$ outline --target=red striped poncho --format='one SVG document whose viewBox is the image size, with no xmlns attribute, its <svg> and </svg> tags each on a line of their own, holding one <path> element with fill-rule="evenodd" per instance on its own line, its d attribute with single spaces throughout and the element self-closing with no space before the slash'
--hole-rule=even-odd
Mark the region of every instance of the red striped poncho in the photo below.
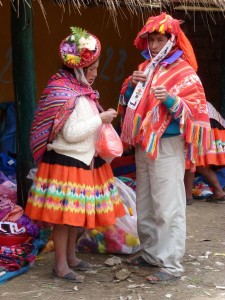
<svg viewBox="0 0 225 300">
<path fill-rule="evenodd" d="M 180 131 L 184 138 L 185 144 L 186 159 L 190 162 L 191 168 L 195 170 L 196 159 L 199 154 L 204 152 L 211 147 L 211 138 L 210 125 L 208 111 L 203 87 L 198 76 L 190 65 L 186 60 L 180 58 L 175 62 L 165 67 L 162 64 L 157 66 L 155 71 L 133 116 L 130 120 L 126 117 L 126 122 L 122 121 L 122 130 L 121 137 L 124 143 L 135 145 L 140 143 L 149 158 L 156 159 L 158 155 L 158 150 L 159 140 L 168 126 L 172 119 L 171 112 L 174 119 L 179 119 L 180 127 Z M 169 94 L 176 99 L 175 103 L 169 112 L 165 105 L 155 98 L 150 89 L 162 85 L 166 87 Z M 123 96 L 127 88 L 130 77 L 123 83 L 118 111 L 124 116 L 126 109 L 125 102 Z M 149 61 L 146 61 L 139 66 L 139 70 L 144 71 Z"/>
</svg>

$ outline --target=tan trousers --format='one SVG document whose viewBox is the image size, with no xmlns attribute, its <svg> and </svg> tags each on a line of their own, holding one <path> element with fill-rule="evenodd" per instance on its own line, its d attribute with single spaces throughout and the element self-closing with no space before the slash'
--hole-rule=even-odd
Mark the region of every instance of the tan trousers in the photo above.
<svg viewBox="0 0 225 300">
<path fill-rule="evenodd" d="M 142 255 L 145 260 L 151 264 L 158 265 L 162 270 L 175 276 L 179 276 L 183 270 L 181 263 L 185 250 L 186 228 L 186 203 L 184 181 L 185 164 L 184 151 L 184 140 L 179 136 L 166 138 L 160 138 L 159 153 L 157 160 L 152 160 L 146 157 L 146 153 L 142 150 L 140 146 L 136 146 L 135 156 L 136 162 L 137 200 L 138 232 L 143 252 Z"/>
</svg>

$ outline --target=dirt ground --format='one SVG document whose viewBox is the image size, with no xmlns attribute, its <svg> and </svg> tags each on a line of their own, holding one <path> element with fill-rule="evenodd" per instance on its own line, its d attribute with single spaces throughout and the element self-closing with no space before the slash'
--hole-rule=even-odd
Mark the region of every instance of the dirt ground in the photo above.
<svg viewBox="0 0 225 300">
<path fill-rule="evenodd" d="M 186 251 L 183 263 L 185 269 L 181 281 L 171 284 L 165 284 L 151 285 L 144 280 L 146 276 L 153 273 L 155 270 L 151 268 L 140 268 L 127 266 L 124 261 L 127 256 L 123 256 L 115 255 L 122 259 L 122 264 L 110 267 L 103 264 L 112 255 L 94 254 L 78 254 L 78 257 L 85 259 L 95 265 L 93 272 L 85 272 L 85 282 L 81 284 L 76 284 L 59 279 L 53 278 L 51 273 L 54 257 L 54 253 L 41 254 L 38 259 L 28 272 L 13 279 L 0 286 L 0 299 L 14 300 L 21 299 L 25 300 L 29 299 L 64 300 L 76 299 L 77 300 L 147 300 L 151 299 L 158 300 L 168 299 L 187 300 L 225 299 L 225 204 L 219 204 L 209 203 L 202 200 L 196 200 L 193 205 L 187 207 L 187 236 Z M 131 274 L 127 279 L 119 281 L 115 279 L 115 274 L 122 269 L 128 270 Z"/>
</svg>

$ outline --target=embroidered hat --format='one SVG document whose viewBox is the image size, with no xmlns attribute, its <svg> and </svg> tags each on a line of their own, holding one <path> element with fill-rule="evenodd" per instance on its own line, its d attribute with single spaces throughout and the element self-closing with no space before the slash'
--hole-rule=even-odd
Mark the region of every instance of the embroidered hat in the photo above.
<svg viewBox="0 0 225 300">
<path fill-rule="evenodd" d="M 78 27 L 70 27 L 72 32 L 71 34 L 62 41 L 59 48 L 60 56 L 62 60 L 64 65 L 71 68 L 82 68 L 86 67 L 90 65 L 96 61 L 99 55 L 101 50 L 101 46 L 100 42 L 97 37 L 83 29 Z"/>
<path fill-rule="evenodd" d="M 134 45 L 139 49 L 144 50 L 148 48 L 148 42 L 147 37 L 149 33 L 157 32 L 162 34 L 169 33 L 174 35 L 177 39 L 176 44 L 183 52 L 186 58 L 195 71 L 196 71 L 198 67 L 195 55 L 192 47 L 190 42 L 180 27 L 181 21 L 173 18 L 169 15 L 165 13 L 161 13 L 160 15 L 156 16 L 149 17 L 146 23 L 139 33 L 134 41 Z"/>
</svg>

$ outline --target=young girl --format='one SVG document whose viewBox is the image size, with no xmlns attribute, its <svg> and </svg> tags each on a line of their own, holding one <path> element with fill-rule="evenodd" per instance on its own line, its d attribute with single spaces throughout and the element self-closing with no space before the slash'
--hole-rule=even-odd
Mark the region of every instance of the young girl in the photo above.
<svg viewBox="0 0 225 300">
<path fill-rule="evenodd" d="M 117 190 L 114 184 L 114 178 L 110 165 L 96 155 L 95 142 L 97 132 L 103 123 L 111 123 L 117 115 L 116 111 L 112 109 L 99 113 L 98 92 L 93 90 L 91 86 L 96 78 L 99 64 L 100 42 L 95 36 L 80 28 L 72 27 L 72 33 L 60 44 L 60 54 L 64 67 L 52 76 L 40 100 L 35 116 L 31 133 L 31 144 L 33 148 L 34 158 L 41 159 L 35 179 L 29 193 L 26 209 L 26 214 L 33 219 L 53 223 L 53 238 L 55 250 L 55 263 L 53 271 L 54 276 L 81 283 L 85 277 L 73 272 L 78 269 L 84 270 L 90 268 L 90 263 L 76 259 L 75 247 L 77 232 L 77 227 L 93 228 L 97 226 L 106 226 L 114 224 L 117 217 L 122 217 L 125 213 L 124 208 Z M 50 133 L 46 145 L 46 150 L 42 159 L 40 150 L 45 141 L 37 141 L 46 131 Z"/>
</svg>

